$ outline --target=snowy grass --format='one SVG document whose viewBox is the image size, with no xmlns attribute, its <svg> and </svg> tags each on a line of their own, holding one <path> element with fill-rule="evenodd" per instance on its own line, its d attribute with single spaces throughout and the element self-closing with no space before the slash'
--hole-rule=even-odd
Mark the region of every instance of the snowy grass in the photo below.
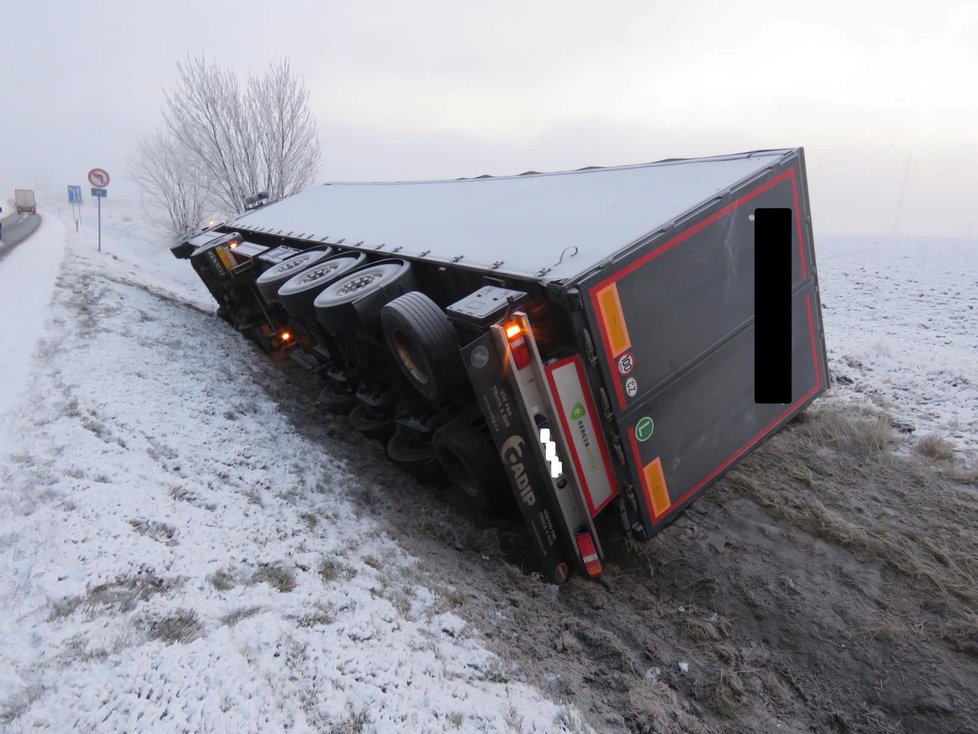
<svg viewBox="0 0 978 734">
<path fill-rule="evenodd" d="M 939 432 L 954 449 L 957 459 L 978 467 L 978 294 L 973 273 L 978 272 L 978 240 L 822 236 L 815 239 L 830 370 L 842 392 L 879 407 L 898 420 L 903 429 L 917 437 Z"/>
<path fill-rule="evenodd" d="M 327 446 L 298 434 L 272 396 L 282 376 L 212 315 L 214 305 L 186 263 L 175 260 L 137 225 L 118 216 L 105 223 L 104 253 L 96 253 L 90 231 L 72 239 L 43 328 L 32 335 L 25 375 L 9 407 L 0 494 L 0 724 L 11 730 L 456 731 L 587 731 L 580 712 L 525 685 L 517 668 L 488 651 L 481 638 L 494 630 L 464 621 L 485 596 L 456 578 L 436 585 L 384 527 L 361 516 L 360 504 L 407 488 L 366 483 L 353 462 L 331 455 Z M 965 466 L 976 437 L 975 329 L 968 317 L 976 298 L 966 279 L 975 251 L 953 247 L 957 269 L 907 243 L 829 245 L 818 250 L 835 393 L 752 458 L 752 473 L 734 472 L 730 484 L 794 526 L 883 563 L 932 590 L 948 645 L 965 647 L 975 641 L 978 576 L 971 542 L 975 478 Z M 499 532 L 432 513 L 411 529 L 421 537 L 495 557 L 501 556 Z M 738 661 L 728 620 L 714 610 L 689 608 L 678 645 L 707 645 L 718 660 Z M 689 694 L 641 675 L 621 690 L 656 721 L 673 721 Z M 693 696 L 717 717 L 732 716 L 751 671 L 733 669 Z M 559 597 L 506 565 L 511 595 Z M 880 621 L 872 634 L 896 636 L 918 623 L 911 618 Z M 622 588 L 647 614 L 666 614 L 653 594 Z M 602 636 L 583 629 L 592 650 L 615 652 Z M 570 657 L 581 647 L 566 633 L 554 642 Z M 31 267 L 10 276 L 33 284 Z M 327 435 L 349 430 L 341 421 L 330 423 Z M 61 260 L 57 237 L 45 255 Z"/>
<path fill-rule="evenodd" d="M 356 504 L 363 489 L 343 462 L 296 433 L 264 386 L 281 378 L 270 364 L 213 316 L 185 300 L 157 259 L 171 256 L 107 238 L 99 255 L 86 234 L 72 239 L 36 357 L 43 364 L 25 390 L 4 455 L 0 500 L 0 691 L 0 720 L 11 729 L 130 731 L 151 728 L 200 730 L 568 731 L 586 729 L 578 712 L 551 701 L 517 679 L 481 643 L 478 632 L 448 610 L 453 605 L 423 585 L 414 560 L 376 523 L 361 516 Z"/>
<path fill-rule="evenodd" d="M 869 555 L 932 590 L 934 603 L 946 611 L 948 617 L 978 635 L 978 562 L 973 549 L 978 530 L 978 487 L 959 486 L 954 466 L 940 472 L 911 453 L 886 450 L 900 441 L 884 415 L 854 409 L 832 396 L 804 414 L 741 467 L 728 474 L 727 483 L 737 491 L 751 497 L 771 513 L 819 538 Z M 954 455 L 946 443 L 931 442 L 948 458 Z M 798 484 L 808 488 L 808 492 L 786 491 Z M 836 468 L 840 462 L 849 468 L 843 475 Z"/>
</svg>

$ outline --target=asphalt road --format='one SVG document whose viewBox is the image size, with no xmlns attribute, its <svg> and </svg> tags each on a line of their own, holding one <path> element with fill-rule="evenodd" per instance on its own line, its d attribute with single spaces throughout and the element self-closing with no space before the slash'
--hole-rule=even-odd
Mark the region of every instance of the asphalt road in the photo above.
<svg viewBox="0 0 978 734">
<path fill-rule="evenodd" d="M 41 218 L 39 214 L 19 213 L 15 212 L 6 216 L 2 220 L 2 231 L 0 231 L 0 260 L 4 257 L 18 244 L 27 238 L 40 226 Z"/>
</svg>

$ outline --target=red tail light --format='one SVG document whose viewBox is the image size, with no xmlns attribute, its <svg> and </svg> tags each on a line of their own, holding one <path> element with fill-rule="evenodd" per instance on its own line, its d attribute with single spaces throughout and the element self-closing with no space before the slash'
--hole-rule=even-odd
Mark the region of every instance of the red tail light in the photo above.
<svg viewBox="0 0 978 734">
<path fill-rule="evenodd" d="M 507 323 L 504 329 L 517 369 L 522 369 L 529 365 L 531 358 L 529 346 L 525 338 L 524 330 L 522 326 L 518 321 L 514 320 Z"/>
<path fill-rule="evenodd" d="M 588 576 L 593 578 L 601 575 L 603 571 L 600 559 L 598 555 L 592 538 L 589 532 L 585 531 L 581 531 L 576 536 L 577 544 Z"/>
</svg>

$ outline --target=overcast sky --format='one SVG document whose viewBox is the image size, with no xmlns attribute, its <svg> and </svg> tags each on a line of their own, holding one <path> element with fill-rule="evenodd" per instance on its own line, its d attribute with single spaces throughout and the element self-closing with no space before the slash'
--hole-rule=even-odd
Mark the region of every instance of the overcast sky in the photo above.
<svg viewBox="0 0 978 734">
<path fill-rule="evenodd" d="M 778 147 L 805 146 L 816 232 L 978 237 L 978 3 L 972 2 L 750 2 L 593 2 L 449 2 L 252 2 L 168 0 L 164 3 L 7 1 L 0 3 L 2 106 L 0 117 L 0 184 L 6 189 L 25 184 L 64 195 L 64 184 L 82 184 L 89 167 L 102 166 L 111 173 L 110 197 L 132 195 L 125 164 L 135 140 L 159 126 L 163 86 L 173 82 L 177 59 L 200 54 L 242 73 L 261 71 L 273 57 L 286 56 L 309 85 L 325 152 L 321 180 L 378 180 L 468 176 L 610 165 Z"/>
</svg>

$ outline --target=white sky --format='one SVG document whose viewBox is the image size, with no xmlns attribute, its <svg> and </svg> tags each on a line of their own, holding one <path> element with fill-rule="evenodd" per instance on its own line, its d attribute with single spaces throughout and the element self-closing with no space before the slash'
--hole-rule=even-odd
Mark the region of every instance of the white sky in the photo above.
<svg viewBox="0 0 978 734">
<path fill-rule="evenodd" d="M 453 177 L 574 168 L 802 145 L 806 148 L 815 232 L 978 237 L 978 2 L 784 2 L 593 2 L 432 2 L 273 2 L 168 0 L 164 3 L 5 1 L 0 5 L 2 104 L 0 116 L 0 186 L 30 185 L 64 198 L 64 184 L 83 184 L 87 169 L 101 165 L 113 175 L 109 198 L 134 194 L 124 170 L 134 140 L 160 125 L 161 86 L 173 82 L 176 59 L 199 53 L 242 72 L 260 71 L 272 57 L 287 55 L 308 84 L 323 138 L 323 180 Z"/>
</svg>

